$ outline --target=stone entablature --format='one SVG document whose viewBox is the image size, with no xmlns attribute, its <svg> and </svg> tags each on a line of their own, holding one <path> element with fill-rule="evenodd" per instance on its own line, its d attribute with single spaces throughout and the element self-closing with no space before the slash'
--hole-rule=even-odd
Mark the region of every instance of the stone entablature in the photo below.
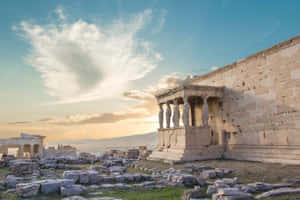
<svg viewBox="0 0 300 200">
<path fill-rule="evenodd" d="M 186 86 L 182 86 L 166 90 L 155 95 L 157 100 L 159 104 L 164 103 L 171 102 L 175 99 L 178 99 L 193 96 L 198 96 L 204 98 L 212 97 L 216 97 L 221 98 L 223 95 L 224 87 L 220 87 L 197 85 L 184 85 Z"/>
<path fill-rule="evenodd" d="M 7 138 L 5 139 L 0 139 L 0 152 L 3 154 L 7 155 L 8 153 L 8 148 L 18 148 L 18 152 L 17 157 L 21 158 L 24 157 L 31 157 L 38 156 L 42 157 L 43 155 L 44 148 L 43 143 L 44 138 L 45 140 L 45 136 L 26 134 L 21 132 L 20 137 Z"/>
</svg>

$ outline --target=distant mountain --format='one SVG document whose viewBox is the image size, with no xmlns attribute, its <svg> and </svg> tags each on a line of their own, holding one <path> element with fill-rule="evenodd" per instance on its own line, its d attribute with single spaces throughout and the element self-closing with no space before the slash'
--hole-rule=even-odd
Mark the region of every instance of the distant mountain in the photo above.
<svg viewBox="0 0 300 200">
<path fill-rule="evenodd" d="M 84 152 L 101 153 L 108 150 L 113 149 L 118 149 L 123 150 L 140 146 L 146 146 L 149 148 L 147 149 L 152 149 L 157 145 L 158 141 L 158 137 L 156 132 L 152 132 L 152 133 L 133 135 L 129 136 L 112 138 L 104 139 L 93 139 L 71 140 L 62 140 L 48 143 L 48 146 L 55 146 L 58 144 L 71 145 L 76 147 L 79 151 Z"/>
</svg>

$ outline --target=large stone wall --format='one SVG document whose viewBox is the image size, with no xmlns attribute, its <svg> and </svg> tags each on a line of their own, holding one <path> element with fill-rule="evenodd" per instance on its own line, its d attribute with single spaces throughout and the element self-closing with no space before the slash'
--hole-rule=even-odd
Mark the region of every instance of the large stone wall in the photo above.
<svg viewBox="0 0 300 200">
<path fill-rule="evenodd" d="M 297 36 L 230 65 L 224 67 L 200 77 L 193 79 L 191 84 L 207 85 L 214 86 L 225 86 L 223 101 L 220 105 L 221 123 L 218 127 L 220 132 L 226 132 L 227 137 L 227 149 L 224 157 L 236 159 L 251 160 L 274 162 L 296 163 L 300 164 L 300 58 L 300 36 Z"/>
</svg>

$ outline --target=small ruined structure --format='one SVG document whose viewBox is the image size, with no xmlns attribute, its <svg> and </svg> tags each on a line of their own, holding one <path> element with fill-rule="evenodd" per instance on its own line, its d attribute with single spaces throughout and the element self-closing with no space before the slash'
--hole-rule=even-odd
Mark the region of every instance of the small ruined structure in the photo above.
<svg viewBox="0 0 300 200">
<path fill-rule="evenodd" d="M 18 148 L 17 157 L 19 158 L 28 157 L 30 158 L 38 156 L 43 157 L 44 149 L 43 142 L 45 138 L 45 136 L 35 135 L 33 135 L 22 133 L 21 132 L 20 137 L 9 138 L 5 139 L 0 139 L 0 152 L 4 155 L 8 155 L 8 149 L 11 148 Z"/>
<path fill-rule="evenodd" d="M 218 105 L 224 94 L 224 87 L 205 86 L 195 85 L 185 85 L 156 95 L 159 104 L 161 105 L 166 104 L 168 109 L 172 103 L 173 105 L 173 123 L 174 127 L 162 128 L 158 129 L 159 145 L 150 157 L 151 159 L 160 158 L 174 160 L 189 160 L 212 159 L 220 156 L 223 149 L 221 145 L 210 145 L 217 143 L 219 135 L 210 127 L 218 127 L 222 121 L 221 116 L 217 114 L 218 109 Z M 213 105 L 215 112 L 208 113 L 208 103 Z M 214 120 L 208 125 L 209 113 L 212 117 L 214 114 Z M 170 118 L 166 116 L 166 125 L 170 124 Z M 179 106 L 183 104 L 182 114 L 180 114 Z M 183 121 L 182 126 L 180 126 L 180 115 L 182 116 Z M 159 123 L 163 124 L 162 120 L 160 117 L 161 122 Z"/>
<path fill-rule="evenodd" d="M 270 162 L 277 162 L 295 164 L 300 164 L 300 124 L 300 36 L 297 36 L 239 61 L 201 76 L 195 77 L 187 84 L 155 94 L 159 105 L 159 123 L 160 127 L 158 130 L 159 144 L 149 158 L 151 160 L 178 161 L 188 161 L 223 158 Z"/>
<path fill-rule="evenodd" d="M 104 153 L 105 157 L 117 158 L 132 159 L 136 159 L 145 160 L 152 152 L 152 151 L 147 149 L 147 146 L 140 146 L 137 148 L 133 148 L 125 150 L 111 150 L 107 151 Z"/>
<path fill-rule="evenodd" d="M 137 159 L 139 155 L 139 149 L 128 149 L 126 152 L 125 150 L 126 154 L 125 152 L 125 157 L 129 159 Z"/>
<path fill-rule="evenodd" d="M 45 157 L 76 157 L 77 155 L 77 151 L 76 147 L 70 146 L 71 145 L 66 145 L 58 144 L 57 148 L 53 147 L 48 147 L 45 151 Z"/>
</svg>

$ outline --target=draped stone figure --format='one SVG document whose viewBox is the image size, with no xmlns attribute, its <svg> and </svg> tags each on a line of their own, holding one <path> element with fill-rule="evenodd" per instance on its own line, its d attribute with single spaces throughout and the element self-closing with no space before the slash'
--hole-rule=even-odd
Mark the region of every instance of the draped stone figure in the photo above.
<svg viewBox="0 0 300 200">
<path fill-rule="evenodd" d="M 204 97 L 203 100 L 202 114 L 202 118 L 203 126 L 208 126 L 208 118 L 209 120 L 208 110 L 207 97 Z"/>
<path fill-rule="evenodd" d="M 162 129 L 163 127 L 163 117 L 164 113 L 163 108 L 162 106 L 164 105 L 160 104 L 159 105 L 160 108 L 159 113 L 159 128 Z"/>
<path fill-rule="evenodd" d="M 185 97 L 184 100 L 183 113 L 182 115 L 183 123 L 185 127 L 189 126 L 189 117 L 190 105 L 189 105 L 187 97 Z"/>
<path fill-rule="evenodd" d="M 174 127 L 179 127 L 179 121 L 180 115 L 179 106 L 177 100 L 174 100 L 173 116 L 172 121 L 173 121 Z"/>
<path fill-rule="evenodd" d="M 169 103 L 167 103 L 166 118 L 166 128 L 170 128 L 170 124 L 171 114 L 171 108 Z"/>
</svg>

